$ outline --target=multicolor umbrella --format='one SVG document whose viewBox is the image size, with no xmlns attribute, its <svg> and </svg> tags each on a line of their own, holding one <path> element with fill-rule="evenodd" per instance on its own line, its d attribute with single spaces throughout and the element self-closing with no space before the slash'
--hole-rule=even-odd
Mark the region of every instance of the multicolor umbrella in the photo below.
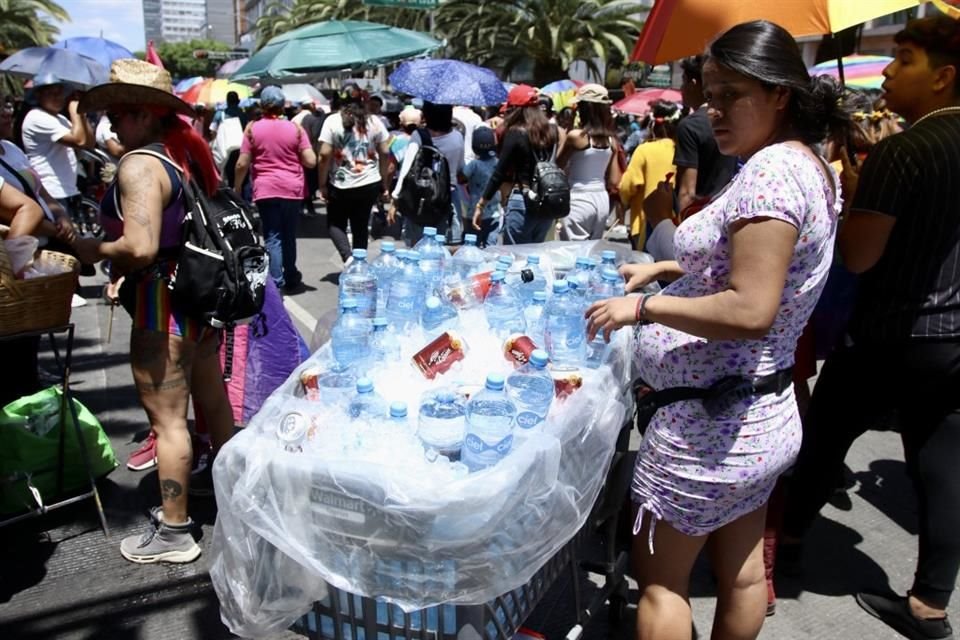
<svg viewBox="0 0 960 640">
<path fill-rule="evenodd" d="M 540 88 L 540 93 L 550 95 L 572 91 L 575 92 L 578 87 L 583 85 L 583 82 L 569 79 L 562 79 L 547 84 Z"/>
<path fill-rule="evenodd" d="M 251 88 L 247 86 L 227 81 L 229 80 L 208 78 L 193 85 L 180 95 L 181 99 L 190 104 L 196 104 L 215 105 L 226 101 L 227 92 L 235 91 L 241 99 L 248 97 L 252 94 Z"/>
<path fill-rule="evenodd" d="M 713 38 L 735 25 L 752 20 L 765 19 L 775 22 L 797 37 L 834 33 L 869 20 L 920 5 L 923 0 L 724 0 L 656 0 L 645 23 L 631 56 L 631 61 L 642 61 L 652 64 L 658 64 L 701 53 Z"/>
<path fill-rule="evenodd" d="M 108 82 L 109 70 L 95 61 L 71 50 L 47 47 L 29 47 L 21 50 L 0 62 L 0 70 L 21 78 L 29 79 L 39 74 L 51 74 L 65 82 L 85 88 Z"/>
<path fill-rule="evenodd" d="M 612 111 L 644 117 L 650 112 L 652 102 L 659 100 L 666 100 L 672 102 L 681 102 L 682 98 L 680 92 L 672 89 L 650 88 L 645 89 L 638 89 L 632 94 L 613 104 Z"/>
<path fill-rule="evenodd" d="M 193 86 L 207 79 L 199 75 L 181 80 L 172 88 L 175 94 L 179 95 L 186 91 Z"/>
<path fill-rule="evenodd" d="M 507 92 L 499 78 L 491 70 L 456 60 L 436 59 L 419 59 L 402 63 L 389 77 L 390 84 L 397 90 L 436 104 L 479 106 L 499 105 L 507 99 Z"/>
<path fill-rule="evenodd" d="M 133 58 L 134 54 L 123 46 L 112 41 L 97 37 L 74 37 L 63 40 L 52 45 L 53 48 L 65 49 L 76 52 L 85 57 L 94 60 L 107 69 L 109 69 L 113 61 L 122 58 Z"/>
<path fill-rule="evenodd" d="M 244 65 L 250 59 L 245 57 L 227 61 L 216 70 L 215 75 L 216 78 L 220 78 L 227 79 Z"/>
<path fill-rule="evenodd" d="M 886 56 L 864 55 L 853 55 L 842 58 L 842 64 L 846 86 L 855 88 L 870 89 L 880 89 L 884 79 L 882 73 L 884 68 L 894 59 Z M 838 61 L 832 60 L 818 64 L 809 69 L 810 75 L 829 75 L 839 79 L 840 75 Z"/>
</svg>

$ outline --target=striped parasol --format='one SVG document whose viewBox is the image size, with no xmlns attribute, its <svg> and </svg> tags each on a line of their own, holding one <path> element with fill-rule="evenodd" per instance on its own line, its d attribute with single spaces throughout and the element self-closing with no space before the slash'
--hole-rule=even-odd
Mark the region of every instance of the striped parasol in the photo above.
<svg viewBox="0 0 960 640">
<path fill-rule="evenodd" d="M 190 104 L 203 104 L 212 106 L 226 101 L 226 94 L 231 91 L 235 91 L 241 99 L 252 96 L 252 89 L 248 86 L 230 82 L 224 79 L 212 79 L 208 78 L 191 86 L 180 95 L 181 99 Z"/>
<path fill-rule="evenodd" d="M 853 88 L 868 89 L 880 89 L 883 79 L 882 70 L 894 59 L 886 56 L 868 55 L 852 55 L 843 58 L 842 63 L 844 77 L 846 86 Z M 819 64 L 809 69 L 811 75 L 829 75 L 839 79 L 840 75 L 837 60 L 830 60 Z"/>
</svg>

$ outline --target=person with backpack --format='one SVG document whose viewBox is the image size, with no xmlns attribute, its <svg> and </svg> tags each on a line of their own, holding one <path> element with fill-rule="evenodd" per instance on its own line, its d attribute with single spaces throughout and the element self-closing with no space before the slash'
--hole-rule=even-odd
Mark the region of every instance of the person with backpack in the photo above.
<svg viewBox="0 0 960 640">
<path fill-rule="evenodd" d="M 473 215 L 483 211 L 491 200 L 498 195 L 503 182 L 511 182 L 504 223 L 504 244 L 543 243 L 556 217 L 562 217 L 569 212 L 569 187 L 562 172 L 555 163 L 558 140 L 558 132 L 541 109 L 537 89 L 521 84 L 512 88 L 508 94 L 507 107 L 508 111 L 503 126 L 504 133 L 498 162 L 482 196 L 475 205 Z M 560 196 L 554 201 L 549 200 L 555 195 Z"/>
<path fill-rule="evenodd" d="M 260 100 L 265 115 L 262 119 L 247 126 L 236 166 L 234 184 L 242 185 L 248 171 L 252 169 L 253 197 L 261 216 L 267 250 L 270 257 L 270 275 L 277 287 L 288 293 L 302 289 L 302 275 L 296 265 L 296 239 L 297 225 L 305 193 L 304 169 L 314 170 L 317 161 L 316 156 L 304 130 L 299 124 L 281 118 L 285 101 L 283 91 L 277 86 L 268 86 L 261 91 Z"/>
<path fill-rule="evenodd" d="M 422 114 L 425 125 L 412 133 L 406 149 L 397 182 L 392 194 L 393 202 L 388 210 L 388 224 L 392 225 L 399 211 L 404 216 L 403 236 L 408 245 L 414 246 L 422 235 L 424 226 L 435 226 L 439 233 L 446 234 L 454 216 L 460 216 L 460 199 L 456 186 L 456 178 L 462 168 L 464 153 L 464 137 L 453 125 L 453 106 L 435 104 L 424 100 Z M 429 189 L 432 193 L 426 198 L 432 202 L 431 207 L 421 207 L 418 202 L 423 196 L 423 188 L 418 177 L 423 178 L 428 156 L 435 160 L 436 171 L 428 174 L 434 176 Z M 419 197 L 410 195 L 411 190 L 419 190 Z M 409 200 L 411 205 L 403 205 Z"/>
<path fill-rule="evenodd" d="M 122 539 L 120 553 L 133 563 L 193 562 L 202 553 L 191 534 L 193 523 L 187 512 L 193 447 L 186 423 L 190 397 L 210 428 L 214 452 L 231 436 L 233 422 L 218 356 L 219 332 L 205 322 L 197 306 L 178 303 L 168 284 L 188 260 L 183 242 L 189 210 L 186 194 L 201 190 L 200 197 L 212 197 L 218 191 L 219 179 L 208 144 L 179 116 L 193 113 L 189 105 L 173 95 L 169 72 L 141 60 L 121 59 L 111 64 L 110 81 L 87 92 L 80 104 L 80 112 L 105 111 L 122 144 L 130 151 L 121 159 L 116 178 L 100 203 L 106 239 L 78 238 L 74 246 L 81 261 L 90 264 L 110 259 L 114 276 L 125 275 L 119 298 L 133 320 L 130 344 L 131 367 L 139 397 L 155 433 L 161 506 L 152 510 L 148 531 Z"/>
</svg>

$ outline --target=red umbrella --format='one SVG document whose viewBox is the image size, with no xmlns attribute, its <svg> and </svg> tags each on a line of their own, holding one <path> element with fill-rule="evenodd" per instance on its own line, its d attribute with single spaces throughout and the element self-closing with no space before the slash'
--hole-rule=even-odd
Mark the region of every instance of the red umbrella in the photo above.
<svg viewBox="0 0 960 640">
<path fill-rule="evenodd" d="M 680 102 L 682 98 L 679 91 L 671 89 L 650 88 L 646 89 L 639 89 L 629 96 L 613 104 L 611 108 L 615 111 L 640 116 L 644 116 L 648 114 L 650 110 L 650 103 L 659 100 L 665 100 L 673 102 Z"/>
</svg>

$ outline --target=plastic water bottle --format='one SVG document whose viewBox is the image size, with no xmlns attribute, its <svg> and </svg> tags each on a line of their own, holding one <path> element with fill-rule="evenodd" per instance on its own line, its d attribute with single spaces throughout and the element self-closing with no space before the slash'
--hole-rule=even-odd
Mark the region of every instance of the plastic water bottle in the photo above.
<svg viewBox="0 0 960 640">
<path fill-rule="evenodd" d="M 472 472 L 493 466 L 505 457 L 512 447 L 514 423 L 517 412 L 516 406 L 506 395 L 504 377 L 499 374 L 491 374 L 487 376 L 485 388 L 470 398 L 466 408 L 466 434 L 462 451 L 462 460 Z"/>
<path fill-rule="evenodd" d="M 480 271 L 485 261 L 483 251 L 477 247 L 477 236 L 474 234 L 465 234 L 463 244 L 453 256 L 451 260 L 451 270 L 457 272 L 461 279 L 466 279 Z"/>
<path fill-rule="evenodd" d="M 433 449 L 439 454 L 453 460 L 459 457 L 464 440 L 466 425 L 466 407 L 463 397 L 450 390 L 442 389 L 429 395 L 422 401 L 419 411 L 417 434 L 426 449 Z"/>
<path fill-rule="evenodd" d="M 516 295 L 504 282 L 504 275 L 503 271 L 497 271 L 491 277 L 491 285 L 484 302 L 483 307 L 489 328 L 497 337 L 504 339 L 514 333 L 525 333 L 526 327 L 522 305 Z"/>
<path fill-rule="evenodd" d="M 388 293 L 395 276 L 402 270 L 402 262 L 396 251 L 395 243 L 391 241 L 382 241 L 380 249 L 380 255 L 369 264 L 376 278 L 377 286 L 377 314 L 381 315 L 385 312 Z"/>
<path fill-rule="evenodd" d="M 445 259 L 447 255 L 446 249 L 438 244 L 436 238 L 437 232 L 435 227 L 425 227 L 422 238 L 415 244 L 414 249 L 419 255 L 419 267 L 423 275 L 423 279 L 426 295 L 431 295 L 440 284 L 442 278 Z"/>
<path fill-rule="evenodd" d="M 447 237 L 442 233 L 437 232 L 434 236 L 437 244 L 443 255 L 443 267 L 445 271 L 449 265 L 453 255 L 447 245 Z"/>
<path fill-rule="evenodd" d="M 543 333 L 543 313 L 547 299 L 547 295 L 545 291 L 535 291 L 531 303 L 524 308 L 524 314 L 526 325 L 526 334 L 537 346 L 542 347 L 545 345 Z"/>
<path fill-rule="evenodd" d="M 398 332 L 418 322 L 420 309 L 424 299 L 423 280 L 423 275 L 419 267 L 419 254 L 415 251 L 408 251 L 405 255 L 401 271 L 395 276 L 388 294 L 386 314 L 390 326 Z"/>
<path fill-rule="evenodd" d="M 593 268 L 590 258 L 580 256 L 576 258 L 574 270 L 569 273 L 565 278 L 572 293 L 580 297 L 584 297 L 589 289 Z"/>
<path fill-rule="evenodd" d="M 601 260 L 599 266 L 591 272 L 590 288 L 592 289 L 601 285 L 602 273 L 604 270 L 609 268 L 615 271 L 617 270 L 616 260 L 617 256 L 616 252 L 612 250 L 604 250 L 601 254 Z"/>
<path fill-rule="evenodd" d="M 409 427 L 408 420 L 408 410 L 407 403 L 403 401 L 395 401 L 390 404 L 389 411 L 390 421 L 391 425 L 405 430 Z"/>
<path fill-rule="evenodd" d="M 529 255 L 525 266 L 521 271 L 521 276 L 517 286 L 524 304 L 528 304 L 532 301 L 534 292 L 539 291 L 546 291 L 547 282 L 543 271 L 540 265 L 540 255 Z"/>
<path fill-rule="evenodd" d="M 459 323 L 459 317 L 457 311 L 449 303 L 437 296 L 433 295 L 427 297 L 421 316 L 421 322 L 425 335 L 432 337 L 451 329 L 456 329 Z"/>
<path fill-rule="evenodd" d="M 348 406 L 348 412 L 352 419 L 375 419 L 382 418 L 387 415 L 387 406 L 385 400 L 378 394 L 374 390 L 373 382 L 369 378 L 363 377 L 357 380 L 356 387 L 356 392 L 352 397 Z"/>
<path fill-rule="evenodd" d="M 399 340 L 396 335 L 389 330 L 387 319 L 381 315 L 373 319 L 372 324 L 373 328 L 370 341 L 371 360 L 375 363 L 387 363 L 396 362 L 401 359 L 401 346 Z"/>
<path fill-rule="evenodd" d="M 546 306 L 543 314 L 544 322 L 544 342 L 550 358 L 555 368 L 564 369 L 578 368 L 583 360 L 585 336 L 585 323 L 579 301 L 570 293 L 568 283 L 564 280 L 553 282 L 553 294 Z"/>
<path fill-rule="evenodd" d="M 601 273 L 601 281 L 593 290 L 589 298 L 590 303 L 614 297 L 623 296 L 625 292 L 623 279 L 614 268 L 604 268 Z M 597 333 L 593 340 L 587 343 L 586 347 L 585 362 L 589 368 L 598 368 L 603 362 L 609 346 L 606 342 L 602 331 Z"/>
<path fill-rule="evenodd" d="M 356 300 L 360 314 L 366 318 L 372 318 L 376 315 L 377 295 L 377 280 L 374 272 L 366 260 L 367 254 L 366 249 L 353 249 L 353 263 L 340 275 L 339 290 L 339 297 L 341 302 L 349 297 Z"/>
<path fill-rule="evenodd" d="M 355 374 L 350 370 L 338 369 L 322 373 L 318 379 L 318 384 L 321 400 L 329 404 L 346 407 L 355 389 L 357 378 Z"/>
<path fill-rule="evenodd" d="M 371 321 L 360 315 L 357 300 L 348 298 L 341 302 L 341 314 L 331 330 L 331 345 L 333 358 L 341 368 L 346 368 L 370 356 L 370 339 L 372 331 Z"/>
<path fill-rule="evenodd" d="M 517 408 L 516 425 L 521 433 L 527 433 L 536 428 L 541 428 L 547 415 L 554 396 L 554 381 L 547 370 L 548 356 L 547 352 L 541 349 L 535 349 L 531 354 L 528 362 L 506 379 L 507 395 Z"/>
</svg>

